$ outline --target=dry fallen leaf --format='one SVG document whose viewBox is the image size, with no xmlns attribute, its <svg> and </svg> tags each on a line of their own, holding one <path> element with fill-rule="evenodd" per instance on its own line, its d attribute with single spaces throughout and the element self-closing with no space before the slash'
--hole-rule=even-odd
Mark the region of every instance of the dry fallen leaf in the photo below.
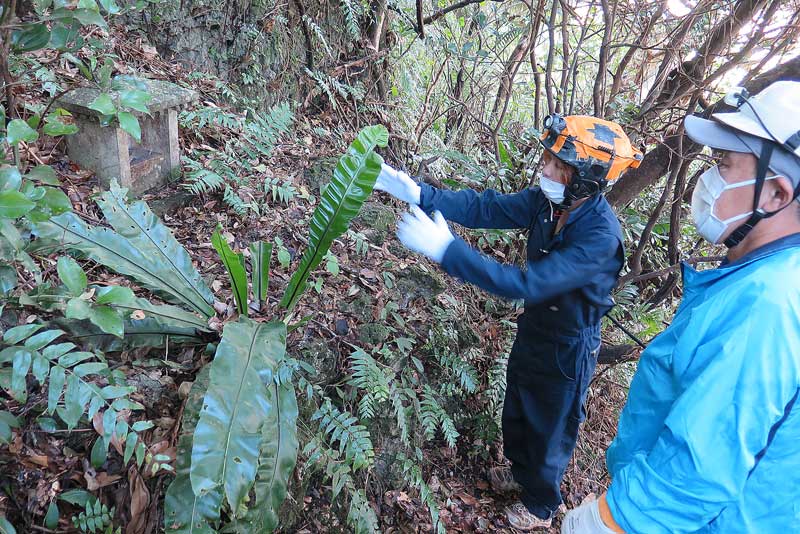
<svg viewBox="0 0 800 534">
<path fill-rule="evenodd" d="M 147 524 L 147 516 L 146 512 L 150 501 L 150 495 L 143 479 L 136 468 L 132 466 L 128 472 L 128 477 L 131 496 L 130 497 L 131 501 L 130 508 L 131 519 L 126 528 L 125 534 L 143 534 Z"/>
<path fill-rule="evenodd" d="M 180 399 L 186 399 L 193 384 L 193 381 L 183 381 L 178 388 L 178 394 Z"/>
<path fill-rule="evenodd" d="M 25 460 L 37 465 L 47 468 L 49 463 L 47 456 L 34 454 L 29 454 L 25 459 Z"/>
<path fill-rule="evenodd" d="M 471 506 L 476 506 L 479 502 L 477 499 L 470 495 L 465 492 L 460 493 L 455 496 L 460 500 L 466 505 Z"/>
<path fill-rule="evenodd" d="M 109 475 L 105 472 L 103 472 L 93 475 L 89 472 L 85 472 L 84 477 L 87 483 L 87 490 L 91 492 L 106 486 L 113 484 L 122 478 L 120 475 Z"/>
</svg>

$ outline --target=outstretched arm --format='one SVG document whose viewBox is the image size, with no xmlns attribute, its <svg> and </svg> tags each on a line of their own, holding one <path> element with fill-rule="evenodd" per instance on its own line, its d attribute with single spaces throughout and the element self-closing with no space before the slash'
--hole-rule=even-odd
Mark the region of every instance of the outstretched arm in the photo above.
<svg viewBox="0 0 800 534">
<path fill-rule="evenodd" d="M 588 231 L 577 240 L 551 252 L 537 261 L 528 261 L 525 271 L 514 265 L 502 264 L 482 254 L 457 238 L 447 248 L 442 261 L 442 267 L 447 273 L 474 284 L 491 293 L 513 299 L 523 298 L 527 303 L 540 303 L 583 286 L 597 274 L 597 265 L 604 265 L 622 252 L 618 238 L 602 229 Z"/>
<path fill-rule="evenodd" d="M 450 191 L 438 189 L 423 183 L 418 184 L 407 174 L 384 164 L 374 188 L 387 192 L 396 198 L 414 205 L 419 205 L 427 214 L 439 210 L 446 219 L 470 228 L 496 228 L 500 229 L 527 228 L 530 224 L 537 202 L 541 202 L 541 195 L 537 196 L 536 190 L 527 189 L 515 194 L 502 195 L 490 189 L 480 194 L 472 190 Z"/>
<path fill-rule="evenodd" d="M 427 184 L 420 184 L 421 190 L 420 207 L 426 212 L 440 211 L 446 219 L 470 228 L 491 228 L 502 229 L 525 228 L 529 226 L 534 213 L 537 200 L 536 191 L 532 189 L 526 189 L 520 192 L 511 194 L 499 194 L 493 190 L 487 190 L 481 193 L 469 189 L 457 191 L 450 191 L 435 188 Z"/>
<path fill-rule="evenodd" d="M 440 213 L 436 212 L 432 220 L 419 207 L 413 206 L 411 212 L 406 214 L 398 227 L 398 236 L 403 244 L 412 250 L 419 252 L 440 263 L 445 271 L 494 294 L 513 299 L 521 298 L 530 303 L 539 303 L 580 287 L 596 276 L 598 266 L 605 264 L 619 255 L 621 260 L 621 244 L 618 238 L 603 228 L 590 229 L 568 244 L 551 252 L 539 260 L 527 263 L 527 269 L 523 270 L 516 266 L 501 264 L 473 249 L 462 240 L 453 236 Z"/>
</svg>

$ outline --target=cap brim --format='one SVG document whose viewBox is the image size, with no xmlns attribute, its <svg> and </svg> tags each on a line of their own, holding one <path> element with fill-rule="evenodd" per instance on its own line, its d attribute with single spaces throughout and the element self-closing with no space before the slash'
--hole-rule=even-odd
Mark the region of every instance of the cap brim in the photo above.
<svg viewBox="0 0 800 534">
<path fill-rule="evenodd" d="M 684 122 L 686 133 L 695 142 L 709 147 L 714 149 L 728 151 L 750 153 L 751 149 L 741 138 L 728 128 L 717 122 L 705 119 L 695 116 L 687 116 Z"/>
<path fill-rule="evenodd" d="M 694 116 L 687 116 L 684 123 L 687 135 L 694 141 L 718 150 L 746 153 L 750 153 L 757 157 L 761 154 L 764 143 L 769 142 L 760 137 L 743 132 L 735 131 L 720 123 Z M 796 188 L 800 180 L 800 158 L 776 145 L 773 150 L 770 160 L 769 168 L 774 172 L 789 178 Z"/>
</svg>

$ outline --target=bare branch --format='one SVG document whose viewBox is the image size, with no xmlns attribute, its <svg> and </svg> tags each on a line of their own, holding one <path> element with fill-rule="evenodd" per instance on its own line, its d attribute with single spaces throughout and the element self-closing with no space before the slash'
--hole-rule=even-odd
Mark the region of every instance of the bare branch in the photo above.
<svg viewBox="0 0 800 534">
<path fill-rule="evenodd" d="M 427 25 L 437 21 L 449 13 L 458 9 L 474 4 L 482 2 L 484 0 L 462 0 L 437 11 L 431 15 L 424 18 L 423 20 L 423 24 Z M 496 2 L 501 3 L 505 0 L 489 0 Z"/>
</svg>

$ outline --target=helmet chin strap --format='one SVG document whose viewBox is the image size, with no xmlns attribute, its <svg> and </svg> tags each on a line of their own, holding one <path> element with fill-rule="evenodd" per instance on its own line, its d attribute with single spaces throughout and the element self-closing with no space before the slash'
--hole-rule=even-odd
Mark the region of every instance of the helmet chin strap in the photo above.
<svg viewBox="0 0 800 534">
<path fill-rule="evenodd" d="M 772 212 L 767 212 L 758 207 L 766 176 L 771 155 L 774 147 L 773 143 L 764 143 L 758 162 L 756 181 L 754 195 L 753 212 L 749 218 L 740 226 L 734 230 L 728 238 L 724 241 L 724 245 L 729 248 L 735 247 L 741 243 L 755 226 L 760 221 L 771 217 L 779 213 L 784 209 L 790 206 L 800 195 L 800 184 L 794 191 L 792 200 L 780 209 Z"/>
<path fill-rule="evenodd" d="M 568 185 L 565 187 L 565 200 L 558 206 L 564 209 L 569 209 L 573 203 L 579 200 L 597 195 L 603 191 L 603 186 L 595 180 L 588 180 L 583 178 L 580 171 L 576 169 L 573 174 Z"/>
<path fill-rule="evenodd" d="M 759 207 L 760 199 L 774 145 L 770 142 L 764 142 L 763 144 L 758 162 L 753 204 L 753 212 L 747 220 L 733 231 L 724 242 L 724 245 L 729 248 L 733 248 L 739 245 L 746 237 L 758 222 L 773 215 L 778 212 L 768 213 Z"/>
</svg>

